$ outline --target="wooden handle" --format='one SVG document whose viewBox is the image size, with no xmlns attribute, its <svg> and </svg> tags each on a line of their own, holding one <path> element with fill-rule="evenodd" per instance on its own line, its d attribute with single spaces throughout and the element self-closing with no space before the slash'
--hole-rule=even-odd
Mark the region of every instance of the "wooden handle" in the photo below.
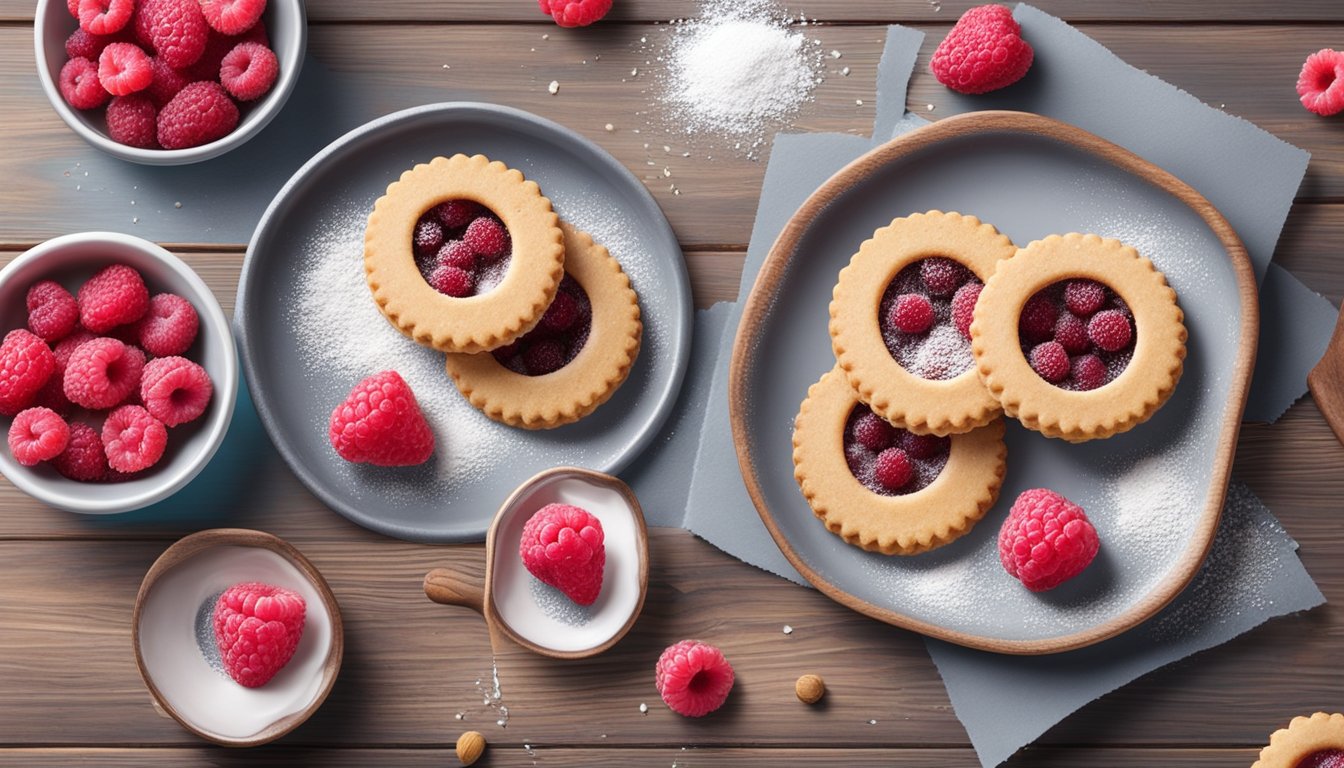
<svg viewBox="0 0 1344 768">
<path fill-rule="evenodd" d="M 1307 376 L 1308 386 L 1319 409 L 1339 440 L 1344 443 L 1344 313 L 1341 313 L 1328 346 L 1321 359 Z"/>
<path fill-rule="evenodd" d="M 427 573 L 424 579 L 424 590 L 427 597 L 434 602 L 441 604 L 467 607 L 479 613 L 484 614 L 484 585 L 455 571 L 443 568 L 438 568 Z"/>
</svg>

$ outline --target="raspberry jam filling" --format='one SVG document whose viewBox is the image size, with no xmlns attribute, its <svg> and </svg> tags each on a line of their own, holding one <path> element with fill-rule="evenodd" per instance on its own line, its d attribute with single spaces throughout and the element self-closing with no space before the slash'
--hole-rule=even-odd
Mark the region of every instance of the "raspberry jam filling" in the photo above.
<svg viewBox="0 0 1344 768">
<path fill-rule="evenodd" d="M 948 258 L 932 257 L 910 264 L 900 271 L 888 286 L 879 304 L 878 313 L 879 327 L 889 353 L 907 371 L 924 379 L 943 380 L 954 378 L 970 368 L 973 361 L 970 346 L 970 326 L 974 307 L 983 284 L 962 265 Z"/>
<path fill-rule="evenodd" d="M 450 200 L 435 205 L 423 213 L 415 225 L 412 235 L 412 246 L 417 265 L 426 282 L 445 295 L 460 298 L 488 293 L 502 281 L 511 259 L 511 238 L 499 217 L 480 204 L 469 200 Z"/>
<path fill-rule="evenodd" d="M 1320 750 L 1306 756 L 1296 764 L 1295 768 L 1344 768 L 1344 749 L 1330 749 Z"/>
<path fill-rule="evenodd" d="M 490 352 L 500 364 L 516 373 L 529 376 L 539 376 L 554 372 L 567 365 L 577 356 L 589 337 L 592 320 L 591 303 L 582 286 L 569 275 L 565 275 L 558 288 L 555 298 L 535 328 L 511 344 Z"/>
<path fill-rule="evenodd" d="M 1032 296 L 1025 304 L 1019 318 L 1019 337 L 1022 351 L 1036 373 L 1054 386 L 1073 391 L 1088 391 L 1109 384 L 1125 370 L 1133 356 L 1136 337 L 1133 318 L 1125 302 L 1109 288 L 1093 280 L 1074 279 L 1056 282 Z"/>
<path fill-rule="evenodd" d="M 877 494 L 888 496 L 900 496 L 920 491 L 934 481 L 946 465 L 950 452 L 950 438 L 916 434 L 893 426 L 862 404 L 857 404 L 847 420 L 843 440 L 847 463 L 854 476 L 867 488 Z"/>
</svg>

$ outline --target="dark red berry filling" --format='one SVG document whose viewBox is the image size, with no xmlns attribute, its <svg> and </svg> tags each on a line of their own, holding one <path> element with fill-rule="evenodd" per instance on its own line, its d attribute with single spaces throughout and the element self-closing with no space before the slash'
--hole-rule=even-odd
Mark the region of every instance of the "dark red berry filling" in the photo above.
<svg viewBox="0 0 1344 768">
<path fill-rule="evenodd" d="M 971 314 L 983 283 L 966 268 L 949 258 L 933 257 L 910 264 L 900 271 L 888 286 L 879 304 L 878 323 L 888 351 L 901 366 L 914 375 L 931 380 L 948 380 L 971 368 L 970 331 Z"/>
<path fill-rule="evenodd" d="M 412 245 L 417 265 L 426 282 L 445 295 L 460 298 L 487 293 L 502 281 L 511 259 L 511 239 L 502 221 L 491 211 L 478 203 L 468 200 L 450 200 L 438 204 L 424 212 L 418 220 L 412 232 Z"/>
<path fill-rule="evenodd" d="M 1344 749 L 1325 749 L 1309 754 L 1297 763 L 1296 768 L 1344 768 Z"/>
<path fill-rule="evenodd" d="M 932 483 L 945 467 L 950 453 L 950 438 L 918 435 L 893 426 L 862 404 L 854 406 L 847 422 L 844 435 L 844 446 L 847 463 L 852 473 L 866 487 L 879 495 L 898 496 L 917 492 Z"/>
<path fill-rule="evenodd" d="M 551 373 L 569 364 L 578 354 L 589 337 L 592 319 L 591 303 L 582 286 L 569 275 L 565 275 L 551 304 L 535 328 L 510 345 L 491 351 L 496 360 L 506 368 L 522 375 L 537 376 Z"/>
<path fill-rule="evenodd" d="M 1093 280 L 1072 279 L 1057 282 L 1038 292 L 1025 303 L 1019 319 L 1019 338 L 1022 350 L 1034 371 L 1045 380 L 1063 389 L 1074 391 L 1092 390 L 1110 383 L 1126 369 L 1133 355 L 1136 336 L 1133 317 L 1124 301 L 1109 288 Z"/>
</svg>

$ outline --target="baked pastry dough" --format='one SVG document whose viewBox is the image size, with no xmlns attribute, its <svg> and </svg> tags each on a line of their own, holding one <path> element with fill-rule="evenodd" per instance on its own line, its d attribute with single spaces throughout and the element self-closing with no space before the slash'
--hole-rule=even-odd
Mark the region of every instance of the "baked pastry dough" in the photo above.
<svg viewBox="0 0 1344 768">
<path fill-rule="evenodd" d="M 1338 753 L 1344 760 L 1344 714 L 1318 712 L 1309 717 L 1295 717 L 1287 728 L 1278 730 L 1271 735 L 1269 744 L 1260 753 L 1259 758 L 1250 768 L 1300 768 L 1305 765 L 1313 767 L 1320 764 L 1319 760 L 1305 762 L 1310 758 L 1319 758 L 1322 753 Z"/>
</svg>

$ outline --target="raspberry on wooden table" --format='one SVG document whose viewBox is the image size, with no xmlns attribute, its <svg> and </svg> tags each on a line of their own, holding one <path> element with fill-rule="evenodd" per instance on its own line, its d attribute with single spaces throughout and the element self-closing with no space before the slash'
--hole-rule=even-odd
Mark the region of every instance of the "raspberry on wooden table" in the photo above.
<svg viewBox="0 0 1344 768">
<path fill-rule="evenodd" d="M 24 329 L 16 329 L 9 332 L 0 343 L 0 416 L 13 416 L 32 405 L 36 396 L 53 373 L 56 366 L 54 353 L 40 337 Z"/>
<path fill-rule="evenodd" d="M 267 47 L 258 43 L 242 42 L 233 48 L 222 60 L 219 75 L 221 83 L 232 96 L 241 101 L 251 101 L 259 98 L 269 91 L 278 77 L 279 65 L 277 55 Z"/>
<path fill-rule="evenodd" d="M 77 297 L 80 309 L 80 321 L 83 327 L 94 333 L 100 334 L 120 325 L 134 322 L 142 317 L 148 309 L 149 301 L 148 291 L 141 276 L 135 269 L 123 264 L 114 264 L 101 269 L 80 287 Z"/>
<path fill-rule="evenodd" d="M 81 344 L 72 354 L 64 372 L 63 385 L 66 397 L 74 404 L 93 410 L 112 408 L 123 403 L 138 388 L 145 365 L 145 355 L 141 350 L 113 338 L 103 337 Z"/>
<path fill-rule="evenodd" d="M 204 54 L 209 34 L 209 27 L 203 14 L 199 0 L 141 0 L 134 22 L 137 38 L 171 66 L 180 69 L 194 64 Z"/>
<path fill-rule="evenodd" d="M 532 515 L 524 525 L 519 546 L 519 555 L 526 569 L 539 580 L 561 591 L 577 604 L 586 606 L 595 603 L 601 592 L 606 559 L 603 527 L 597 517 L 577 506 L 555 503 L 544 506 Z"/>
<path fill-rule="evenodd" d="M 1310 55 L 1305 61 L 1296 84 L 1296 90 L 1304 107 L 1313 113 L 1323 116 L 1330 116 L 1344 112 L 1344 53 L 1326 48 Z"/>
<path fill-rule="evenodd" d="M 28 313 L 28 329 L 49 343 L 56 342 L 73 332 L 79 321 L 79 309 L 75 298 L 64 287 L 52 280 L 43 280 L 31 286 L 26 295 L 26 305 Z"/>
<path fill-rule="evenodd" d="M 935 51 L 930 61 L 930 69 L 940 83 L 960 93 L 979 94 L 1005 87 L 1021 79 L 1032 65 L 1034 50 L 1021 36 L 1021 27 L 1013 17 L 1011 9 L 1000 5 L 985 5 L 972 8 L 964 13 Z"/>
<path fill-rule="evenodd" d="M 220 595 L 213 611 L 212 622 L 221 660 L 228 675 L 241 685 L 250 688 L 262 687 L 291 660 L 302 636 L 306 614 L 306 600 L 296 592 L 269 584 L 253 582 L 231 586 Z"/>
<path fill-rule="evenodd" d="M 665 649 L 656 664 L 655 683 L 662 699 L 674 711 L 686 717 L 702 717 L 720 708 L 726 700 L 733 687 L 734 669 L 717 647 L 695 640 L 684 640 Z"/>
<path fill-rule="evenodd" d="M 86 482 L 102 480 L 107 476 L 109 470 L 102 440 L 98 432 L 90 426 L 81 422 L 69 423 L 69 440 L 63 452 L 51 459 L 50 463 L 61 475 L 70 479 Z"/>
<path fill-rule="evenodd" d="M 240 116 L 237 106 L 219 83 L 202 81 L 189 84 L 176 94 L 160 111 L 158 119 L 158 142 L 166 149 L 179 149 L 199 146 L 220 139 L 232 132 L 239 122 Z"/>
<path fill-rule="evenodd" d="M 89 58 L 77 57 L 69 60 L 63 65 L 58 77 L 58 88 L 64 100 L 74 108 L 84 110 L 100 107 L 111 97 L 99 81 L 97 63 Z"/>
<path fill-rule="evenodd" d="M 1000 531 L 998 544 L 1001 562 L 1009 574 L 1020 580 L 1027 589 L 1036 592 L 1049 590 L 1081 573 L 1093 560 L 1099 549 L 1099 538 L 1083 509 L 1057 493 L 1047 489 L 1033 489 L 1022 492 L 1014 503 Z"/>
<path fill-rule="evenodd" d="M 35 407 L 23 410 L 16 415 L 8 431 L 8 445 L 16 461 L 23 466 L 33 466 L 56 457 L 66 449 L 70 436 L 70 426 L 55 412 L 47 408 Z"/>
<path fill-rule="evenodd" d="M 156 357 L 166 357 L 183 354 L 190 348 L 197 335 L 199 327 L 199 316 L 191 303 L 177 294 L 161 293 L 151 296 L 147 313 L 136 323 L 135 334 L 138 344 L 148 353 Z"/>
<path fill-rule="evenodd" d="M 196 420 L 204 413 L 212 397 L 213 387 L 210 377 L 203 367 L 193 361 L 177 356 L 156 358 L 145 364 L 140 383 L 140 394 L 144 407 L 167 427 L 173 427 Z"/>
<path fill-rule="evenodd" d="M 136 405 L 124 405 L 109 413 L 102 428 L 102 440 L 108 463 L 111 469 L 124 473 L 133 473 L 151 467 L 161 459 L 166 448 L 168 438 L 166 427 L 143 407 Z"/>
<path fill-rule="evenodd" d="M 238 35 L 252 28 L 260 19 L 266 8 L 267 0 L 200 0 L 201 9 L 208 24 L 216 31 L 225 35 Z"/>
<path fill-rule="evenodd" d="M 357 384 L 346 399 L 332 411 L 329 423 L 329 439 L 335 451 L 347 461 L 384 466 L 405 466 L 422 464 L 434 451 L 434 437 L 410 388 L 396 371 L 385 371 L 366 378 Z"/>
<path fill-rule="evenodd" d="M 921 294 L 914 293 L 900 294 L 892 306 L 890 323 L 903 333 L 912 334 L 924 333 L 933 325 L 936 318 L 933 306 L 929 299 Z"/>
<path fill-rule="evenodd" d="M 108 107 L 106 113 L 108 133 L 113 140 L 125 145 L 149 149 L 157 148 L 157 110 L 151 97 L 144 92 L 114 97 Z"/>
<path fill-rule="evenodd" d="M 80 28 L 88 33 L 98 35 L 109 35 L 119 32 L 128 25 L 135 9 L 135 0 L 79 0 L 77 6 Z"/>
<path fill-rule="evenodd" d="M 538 0 L 541 11 L 550 16 L 560 27 L 580 27 L 589 25 L 603 18 L 611 9 L 614 0 Z"/>
</svg>

